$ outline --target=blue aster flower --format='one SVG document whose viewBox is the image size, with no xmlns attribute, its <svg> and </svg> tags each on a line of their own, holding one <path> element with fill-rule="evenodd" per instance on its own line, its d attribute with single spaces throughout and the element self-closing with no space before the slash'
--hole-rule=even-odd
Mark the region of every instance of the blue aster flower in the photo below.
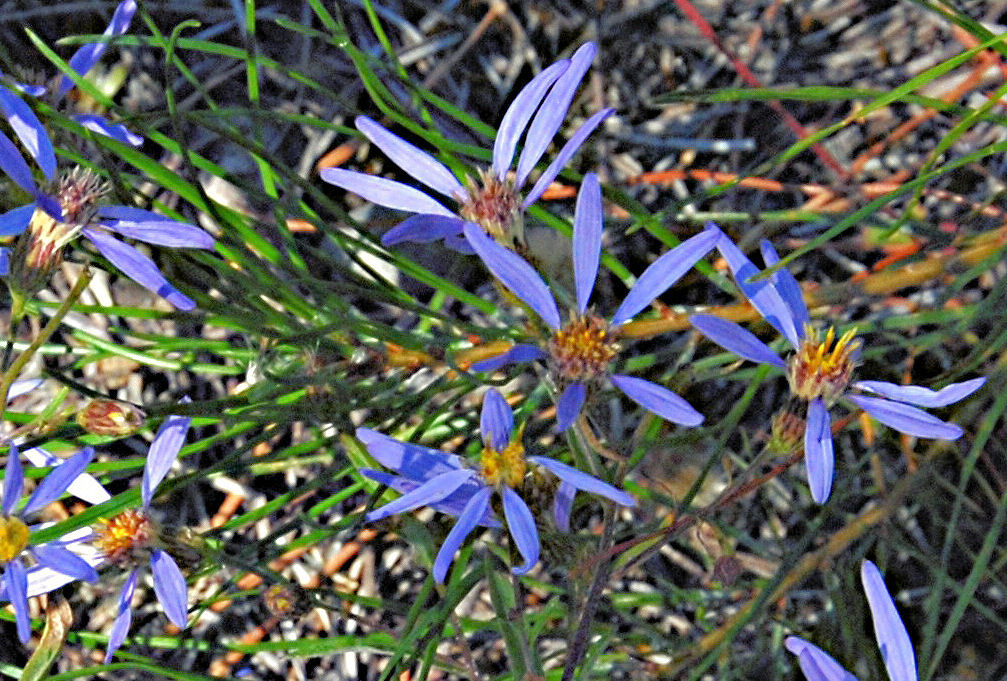
<svg viewBox="0 0 1007 681">
<path fill-rule="evenodd" d="M 10 236 L 28 232 L 17 240 L 11 252 L 2 249 L 0 276 L 11 276 L 8 285 L 25 299 L 47 284 L 49 272 L 61 261 L 63 247 L 80 233 L 88 239 L 101 254 L 130 278 L 182 310 L 194 310 L 195 303 L 168 282 L 152 260 L 135 248 L 114 237 L 112 233 L 160 246 L 214 249 L 215 240 L 201 228 L 136 207 L 99 205 L 100 200 L 108 193 L 107 183 L 91 171 L 76 168 L 50 183 L 51 191 L 43 191 L 36 184 L 28 165 L 11 141 L 0 133 L 0 168 L 17 184 L 34 197 L 33 202 L 0 215 L 0 236 Z M 49 181 L 54 178 L 40 155 L 35 156 Z M 44 128 L 38 127 L 38 137 L 51 146 Z"/>
<path fill-rule="evenodd" d="M 141 488 L 142 508 L 129 510 L 103 523 L 94 542 L 104 555 L 106 562 L 131 569 L 118 600 L 118 613 L 110 632 L 105 659 L 106 663 L 110 662 L 115 652 L 122 644 L 130 628 L 132 617 L 132 597 L 143 565 L 149 564 L 155 593 L 169 620 L 182 629 L 187 626 L 187 582 L 174 560 L 163 547 L 158 526 L 149 513 L 149 508 L 157 486 L 164 478 L 177 458 L 191 423 L 191 417 L 171 416 L 165 420 L 150 447 L 144 469 Z"/>
<path fill-rule="evenodd" d="M 466 237 L 489 270 L 520 299 L 535 311 L 553 333 L 545 349 L 529 344 L 518 344 L 502 355 L 474 364 L 475 371 L 494 371 L 508 364 L 536 360 L 547 360 L 562 389 L 557 405 L 557 426 L 561 432 L 574 423 L 591 389 L 606 379 L 642 407 L 670 421 L 689 426 L 699 425 L 704 417 L 683 399 L 668 389 L 640 378 L 609 372 L 609 365 L 618 352 L 617 339 L 620 326 L 629 321 L 682 276 L 713 248 L 721 233 L 714 225 L 661 256 L 645 270 L 609 322 L 589 311 L 588 306 L 599 268 L 603 220 L 601 190 L 596 175 L 587 173 L 576 204 L 573 237 L 573 266 L 577 305 L 564 325 L 550 289 L 531 265 L 514 252 L 499 245 L 471 223 L 465 226 Z"/>
<path fill-rule="evenodd" d="M 596 54 L 597 46 L 589 42 L 581 46 L 569 60 L 561 60 L 544 69 L 521 90 L 505 113 L 495 138 L 492 167 L 479 173 L 478 181 L 468 177 L 464 186 L 448 168 L 428 154 L 390 132 L 366 116 L 356 117 L 356 127 L 397 165 L 436 193 L 450 198 L 459 204 L 455 212 L 424 191 L 399 182 L 359 172 L 337 168 L 324 169 L 320 174 L 323 180 L 359 195 L 379 205 L 416 214 L 383 235 L 382 243 L 387 246 L 407 241 L 428 242 L 444 239 L 446 246 L 465 252 L 470 250 L 461 237 L 465 221 L 474 222 L 499 241 L 509 244 L 523 241 L 523 211 L 537 201 L 591 133 L 614 109 L 605 109 L 589 117 L 570 138 L 522 200 L 519 195 L 531 172 L 539 162 L 566 116 L 575 92 Z M 510 172 L 520 137 L 525 133 L 525 142 L 513 177 Z"/>
<path fill-rule="evenodd" d="M 13 604 L 18 635 L 23 644 L 29 641 L 31 629 L 27 598 L 41 593 L 39 580 L 33 579 L 30 585 L 25 557 L 30 556 L 36 565 L 35 569 L 45 569 L 64 576 L 67 582 L 78 579 L 93 582 L 99 577 L 94 567 L 67 547 L 71 540 L 65 537 L 47 544 L 31 545 L 31 528 L 24 519 L 59 498 L 84 472 L 94 455 L 94 450 L 89 447 L 70 458 L 57 464 L 38 486 L 21 509 L 17 508 L 23 491 L 24 479 L 18 448 L 11 444 L 3 484 L 3 496 L 0 502 L 0 577 L 3 583 L 0 589 L 0 597 L 8 600 Z"/>
<path fill-rule="evenodd" d="M 914 651 L 907 630 L 896 609 L 892 598 L 886 588 L 880 572 L 874 563 L 865 559 L 861 567 L 861 579 L 872 616 L 875 635 L 890 681 L 917 681 L 918 677 Z M 798 657 L 800 666 L 807 681 L 857 681 L 857 677 L 849 673 L 830 656 L 818 647 L 797 636 L 789 636 L 785 642 L 787 649 Z"/>
<path fill-rule="evenodd" d="M 512 569 L 515 574 L 525 574 L 538 562 L 540 550 L 539 536 L 532 513 L 517 491 L 523 484 L 528 471 L 528 462 L 538 464 L 559 478 L 561 483 L 555 499 L 554 512 L 558 526 L 563 530 L 569 530 L 569 516 L 576 491 L 581 490 L 600 495 L 624 506 L 635 506 L 635 501 L 631 495 L 579 470 L 548 457 L 526 456 L 519 432 L 515 435 L 513 412 L 499 391 L 491 388 L 484 397 L 480 425 L 484 448 L 478 468 L 468 467 L 460 457 L 417 445 L 401 442 L 366 428 L 357 428 L 356 435 L 376 460 L 397 474 L 393 475 L 377 470 L 361 469 L 363 474 L 402 493 L 401 497 L 369 513 L 366 520 L 375 521 L 425 505 L 458 518 L 435 557 L 433 574 L 438 583 L 443 583 L 454 556 L 467 537 L 477 526 L 500 527 L 490 506 L 490 498 L 494 491 L 499 495 L 510 534 L 525 563 Z"/>
<path fill-rule="evenodd" d="M 717 244 L 743 292 L 755 308 L 789 343 L 795 352 L 784 360 L 753 334 L 737 324 L 715 316 L 701 314 L 690 317 L 691 324 L 714 342 L 746 359 L 778 367 L 786 372 L 792 395 L 807 405 L 804 432 L 804 449 L 810 490 L 815 503 L 824 503 L 830 494 L 834 469 L 834 459 L 829 408 L 840 399 L 848 400 L 882 423 L 901 432 L 918 437 L 953 440 L 964 434 L 958 425 L 942 421 L 918 408 L 938 408 L 960 401 L 980 388 L 987 380 L 983 377 L 949 385 L 940 390 L 871 380 L 851 382 L 859 351 L 859 342 L 851 330 L 837 339 L 834 327 L 821 336 L 809 323 L 810 317 L 797 282 L 788 270 L 781 268 L 765 279 L 751 281 L 760 271 L 725 235 Z M 767 268 L 780 261 L 769 241 L 762 241 L 761 250 Z M 851 387 L 874 395 L 850 392 Z"/>
<path fill-rule="evenodd" d="M 41 125 L 29 107 L 13 92 L 0 84 L 0 114 L 7 119 L 15 133 L 36 159 L 51 181 L 56 164 L 52 146 L 45 135 L 38 135 Z M 130 131 L 124 125 L 111 123 L 101 116 L 93 114 L 75 114 L 70 117 L 83 126 L 99 134 L 105 135 L 132 146 L 140 146 L 144 141 L 142 137 Z M 82 77 L 98 62 L 109 44 L 104 41 L 82 45 L 67 62 L 73 71 Z M 136 0 L 123 0 L 117 7 L 109 24 L 103 33 L 106 38 L 121 37 L 128 29 L 137 8 Z M 52 94 L 55 100 L 62 99 L 74 86 L 73 80 L 62 74 L 52 85 Z M 21 83 L 15 83 L 15 88 L 34 97 L 42 97 L 48 92 L 49 88 Z"/>
</svg>

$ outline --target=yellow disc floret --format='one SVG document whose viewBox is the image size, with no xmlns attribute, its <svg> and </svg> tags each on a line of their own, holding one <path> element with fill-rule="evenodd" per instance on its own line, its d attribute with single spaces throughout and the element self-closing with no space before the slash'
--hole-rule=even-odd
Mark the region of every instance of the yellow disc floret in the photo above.
<svg viewBox="0 0 1007 681">
<path fill-rule="evenodd" d="M 851 379 L 855 365 L 854 354 L 860 347 L 860 341 L 855 338 L 856 329 L 851 329 L 842 335 L 837 341 L 834 327 L 830 327 L 821 342 L 816 331 L 808 325 L 805 337 L 799 349 L 790 359 L 787 374 L 791 390 L 794 395 L 804 400 L 810 401 L 820 397 L 830 406 L 845 391 Z"/>
<path fill-rule="evenodd" d="M 24 522 L 15 517 L 6 517 L 0 516 L 0 563 L 9 561 L 18 556 L 28 545 L 30 531 Z"/>
<path fill-rule="evenodd" d="M 561 377 L 569 381 L 588 381 L 601 377 L 606 373 L 609 364 L 618 352 L 618 346 L 610 335 L 608 323 L 603 319 L 591 314 L 573 315 L 568 323 L 555 333 L 549 343 L 549 350 L 554 368 Z"/>
<path fill-rule="evenodd" d="M 489 485 L 495 486 L 502 483 L 511 488 L 519 486 L 524 479 L 527 468 L 524 448 L 519 436 L 510 442 L 500 453 L 489 447 L 484 448 L 481 458 L 482 476 Z"/>
<path fill-rule="evenodd" d="M 125 565 L 130 565 L 145 560 L 157 542 L 158 530 L 156 523 L 142 509 L 130 509 L 108 520 L 102 519 L 102 524 L 96 531 L 95 545 L 105 556 L 109 562 Z"/>
</svg>

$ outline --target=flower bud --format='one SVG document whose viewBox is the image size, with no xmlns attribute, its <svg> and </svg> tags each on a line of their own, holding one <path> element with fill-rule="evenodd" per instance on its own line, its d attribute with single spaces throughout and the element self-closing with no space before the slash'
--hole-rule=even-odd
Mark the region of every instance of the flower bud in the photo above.
<svg viewBox="0 0 1007 681">
<path fill-rule="evenodd" d="M 307 591 L 303 588 L 294 584 L 284 583 L 278 583 L 270 586 L 263 592 L 263 601 L 266 607 L 272 615 L 284 618 L 293 618 L 302 616 L 308 613 L 313 607 L 311 599 Z"/>
<path fill-rule="evenodd" d="M 89 402 L 76 416 L 76 422 L 89 433 L 105 436 L 118 437 L 125 437 L 134 433 L 145 424 L 145 414 L 139 409 L 131 404 L 105 399 L 96 399 Z"/>
<path fill-rule="evenodd" d="M 98 200 L 110 191 L 108 183 L 92 171 L 77 167 L 57 180 L 52 192 L 62 211 L 61 218 L 54 217 L 40 206 L 36 208 L 24 233 L 17 237 L 12 247 L 7 282 L 14 298 L 23 301 L 32 297 L 48 284 L 50 273 L 63 261 L 63 249 L 93 218 L 98 206 Z"/>
<path fill-rule="evenodd" d="M 771 435 L 768 445 L 769 450 L 780 454 L 789 455 L 795 454 L 803 449 L 806 424 L 806 408 L 796 400 L 791 400 L 789 404 L 780 409 L 773 417 Z"/>
</svg>

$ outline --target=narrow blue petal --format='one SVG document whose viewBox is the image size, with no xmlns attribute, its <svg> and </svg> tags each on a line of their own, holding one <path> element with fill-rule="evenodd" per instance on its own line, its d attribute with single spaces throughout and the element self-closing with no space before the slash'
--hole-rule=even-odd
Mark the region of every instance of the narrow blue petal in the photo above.
<svg viewBox="0 0 1007 681">
<path fill-rule="evenodd" d="M 489 510 L 489 499 L 492 492 L 492 488 L 484 487 L 470 498 L 443 543 L 436 556 L 433 568 L 433 574 L 437 583 L 443 584 L 449 568 L 456 553 L 467 537 L 486 515 Z"/>
<path fill-rule="evenodd" d="M 192 421 L 191 417 L 172 415 L 163 422 L 150 446 L 144 468 L 141 489 L 143 508 L 149 507 L 157 487 L 167 474 L 176 460 L 183 445 Z M 191 401 L 186 397 L 180 402 L 184 403 Z"/>
<path fill-rule="evenodd" d="M 441 215 L 419 214 L 410 217 L 389 230 L 383 235 L 381 241 L 383 245 L 387 247 L 403 242 L 427 243 L 432 242 L 452 236 L 461 235 L 464 221 L 457 217 L 448 217 Z"/>
<path fill-rule="evenodd" d="M 363 443 L 372 457 L 384 466 L 410 479 L 423 482 L 447 472 L 462 469 L 461 459 L 456 455 L 446 453 L 418 445 L 399 441 L 367 428 L 358 428 L 355 434 L 357 439 Z"/>
<path fill-rule="evenodd" d="M 539 464 L 557 476 L 562 482 L 579 490 L 605 497 L 623 506 L 632 507 L 636 505 L 635 498 L 629 493 L 619 489 L 591 475 L 549 457 L 532 456 L 527 459 Z"/>
<path fill-rule="evenodd" d="M 606 108 L 590 116 L 574 133 L 564 145 L 530 190 L 522 203 L 522 207 L 526 209 L 538 200 L 581 147 L 586 140 L 602 121 L 614 112 L 615 108 Z"/>
<path fill-rule="evenodd" d="M 520 91 L 506 111 L 498 129 L 493 150 L 493 169 L 498 179 L 503 180 L 511 166 L 518 140 L 549 88 L 570 66 L 569 60 L 560 60 L 545 69 L 537 75 Z"/>
<path fill-rule="evenodd" d="M 76 114 L 71 117 L 82 126 L 94 132 L 111 138 L 134 147 L 140 147 L 144 142 L 144 138 L 128 129 L 125 125 L 112 123 L 102 116 L 95 114 Z"/>
<path fill-rule="evenodd" d="M 566 117 L 574 95 L 587 71 L 594 59 L 598 46 L 591 41 L 581 46 L 571 58 L 569 67 L 557 80 L 532 121 L 525 139 L 525 145 L 518 163 L 516 185 L 519 189 L 539 161 Z"/>
<path fill-rule="evenodd" d="M 103 503 L 112 497 L 92 475 L 87 473 L 82 473 L 66 487 L 66 492 L 91 504 Z M 33 466 L 58 466 L 64 464 L 64 459 L 56 457 L 41 448 L 34 447 L 23 451 L 23 455 Z"/>
<path fill-rule="evenodd" d="M 8 392 L 7 399 L 9 402 L 40 387 L 44 383 L 43 379 L 36 378 L 34 379 L 23 379 L 17 380 L 12 383 Z"/>
<path fill-rule="evenodd" d="M 540 548 L 539 538 L 534 518 L 526 504 L 514 490 L 505 486 L 503 490 L 503 503 L 505 516 L 510 534 L 524 560 L 524 564 L 511 570 L 516 574 L 524 574 L 531 570 L 539 560 Z"/>
<path fill-rule="evenodd" d="M 96 535 L 90 527 L 82 527 L 67 533 L 57 541 L 45 546 L 57 546 L 61 548 L 74 549 L 73 553 L 82 559 L 89 565 L 96 568 L 104 563 L 104 556 L 91 543 Z M 75 577 L 69 576 L 60 569 L 55 569 L 50 566 L 37 564 L 27 570 L 27 597 L 31 597 L 50 592 L 74 581 Z M 0 599 L 2 599 L 2 588 L 0 588 Z M 34 553 L 36 549 L 28 549 Z"/>
<path fill-rule="evenodd" d="M 783 368 L 787 365 L 779 356 L 753 334 L 742 327 L 730 321 L 711 315 L 697 314 L 689 318 L 690 324 L 696 328 L 708 338 L 722 347 L 742 357 L 756 362 L 769 364 Z"/>
<path fill-rule="evenodd" d="M 596 280 L 600 259 L 603 223 L 602 202 L 601 190 L 595 173 L 587 173 L 584 178 L 577 200 L 573 231 L 573 259 L 576 294 L 579 312 L 585 313 Z"/>
<path fill-rule="evenodd" d="M 106 41 L 82 45 L 69 60 L 69 66 L 77 75 L 84 76 L 96 64 L 107 47 Z M 137 8 L 136 0 L 124 0 L 117 6 L 110 23 L 102 34 L 107 37 L 121 36 L 128 29 Z M 75 86 L 73 81 L 64 74 L 60 81 L 58 93 L 61 98 Z"/>
<path fill-rule="evenodd" d="M 450 170 L 430 155 L 394 134 L 366 116 L 358 116 L 355 120 L 356 127 L 397 165 L 417 180 L 442 194 L 457 199 L 459 194 L 464 194 L 464 188 Z"/>
<path fill-rule="evenodd" d="M 788 636 L 785 640 L 785 646 L 789 652 L 799 657 L 806 656 L 815 663 L 816 674 L 811 676 L 802 663 L 802 668 L 808 681 L 856 681 L 855 677 L 848 673 L 829 655 L 813 644 L 797 636 Z"/>
<path fill-rule="evenodd" d="M 466 238 L 488 269 L 510 290 L 540 316 L 545 323 L 555 330 L 561 327 L 560 317 L 555 301 L 545 283 L 533 267 L 517 254 L 496 243 L 490 236 L 474 223 L 466 223 L 464 229 Z"/>
<path fill-rule="evenodd" d="M 511 364 L 528 362 L 540 359 L 545 359 L 548 355 L 538 347 L 526 344 L 516 344 L 507 351 L 491 358 L 474 363 L 470 367 L 472 371 L 481 372 L 494 372 L 505 366 Z"/>
<path fill-rule="evenodd" d="M 47 179 L 52 180 L 56 169 L 56 161 L 52 143 L 45 128 L 30 107 L 16 95 L 0 84 L 0 109 L 15 133 L 43 171 Z"/>
<path fill-rule="evenodd" d="M 554 500 L 553 507 L 554 518 L 558 529 L 563 532 L 570 532 L 570 518 L 575 496 L 577 491 L 576 487 L 562 480 L 556 492 Z"/>
<path fill-rule="evenodd" d="M 5 469 L 2 503 L 0 501 L 0 510 L 4 516 L 12 516 L 23 490 L 23 470 L 20 460 L 20 455 L 17 445 L 12 443 L 9 448 L 8 459 Z"/>
<path fill-rule="evenodd" d="M 106 227 L 124 236 L 148 243 L 162 246 L 212 249 L 216 246 L 214 238 L 202 229 L 191 224 L 175 220 L 159 214 L 139 208 L 123 206 L 102 206 L 97 213 Z"/>
<path fill-rule="evenodd" d="M 175 307 L 184 311 L 192 311 L 195 307 L 195 302 L 180 292 L 166 280 L 152 260 L 131 246 L 120 241 L 98 229 L 88 227 L 81 230 L 100 253 L 132 280 L 156 294 L 164 298 Z"/>
<path fill-rule="evenodd" d="M 820 397 L 809 403 L 805 437 L 805 458 L 809 485 L 813 500 L 819 504 L 824 504 L 830 495 L 834 469 L 834 456 L 830 417 L 826 406 Z"/>
<path fill-rule="evenodd" d="M 473 477 L 443 500 L 429 504 L 430 508 L 442 513 L 456 517 L 460 516 L 469 500 L 477 493 L 487 487 L 479 478 Z M 410 492 L 418 488 L 422 483 L 399 476 L 368 468 L 361 468 L 360 473 L 403 494 Z M 479 524 L 492 528 L 498 528 L 503 525 L 495 518 L 491 508 L 487 510 Z"/>
<path fill-rule="evenodd" d="M 26 515 L 42 508 L 59 498 L 76 479 L 83 474 L 96 452 L 92 447 L 85 447 L 84 449 L 55 467 L 42 481 L 31 496 L 23 512 Z"/>
<path fill-rule="evenodd" d="M 868 560 L 864 560 L 861 567 L 862 584 L 870 607 L 877 642 L 891 681 L 917 681 L 917 669 L 913 647 L 906 628 L 885 585 L 881 574 L 876 565 Z"/>
<path fill-rule="evenodd" d="M 705 418 L 685 400 L 670 390 L 646 380 L 625 375 L 614 374 L 610 378 L 611 382 L 631 399 L 644 408 L 653 413 L 675 423 L 692 427 L 700 425 Z"/>
<path fill-rule="evenodd" d="M 57 544 L 46 544 L 32 548 L 31 551 L 40 565 L 62 573 L 75 579 L 90 582 L 97 582 L 98 574 L 95 568 L 78 555 Z"/>
<path fill-rule="evenodd" d="M 613 317 L 612 326 L 618 326 L 628 321 L 646 307 L 686 273 L 716 245 L 722 234 L 718 229 L 707 229 L 665 253 L 647 268 L 631 289 Z"/>
<path fill-rule="evenodd" d="M 24 566 L 19 559 L 16 557 L 9 562 L 4 576 L 10 601 L 15 611 L 16 626 L 19 638 L 23 644 L 28 644 L 31 634 L 31 624 L 27 598 L 27 579 Z"/>
<path fill-rule="evenodd" d="M 18 82 L 14 82 L 13 84 L 15 88 L 21 92 L 37 98 L 46 94 L 47 88 L 42 85 L 35 85 Z"/>
<path fill-rule="evenodd" d="M 782 268 L 771 275 L 770 280 L 788 307 L 790 311 L 796 330 L 802 331 L 805 324 L 810 321 L 810 315 L 804 300 L 800 286 L 790 271 L 786 268 Z M 761 240 L 760 247 L 764 262 L 767 268 L 772 266 L 779 262 L 779 257 L 771 243 L 767 240 Z"/>
<path fill-rule="evenodd" d="M 809 681 L 832 681 L 832 678 L 821 664 L 823 658 L 810 651 L 805 651 L 799 657 L 799 662 L 802 672 Z M 844 673 L 845 676 L 852 676 L 847 674 Z"/>
<path fill-rule="evenodd" d="M 565 388 L 560 397 L 557 404 L 557 429 L 560 433 L 565 431 L 574 424 L 586 399 L 586 388 L 585 384 L 578 382 L 573 382 Z"/>
<path fill-rule="evenodd" d="M 414 490 L 383 506 L 370 512 L 366 517 L 367 521 L 372 522 L 400 513 L 406 512 L 422 506 L 432 505 L 446 498 L 463 484 L 474 476 L 475 471 L 468 469 L 460 469 L 441 474 L 428 480 Z"/>
<path fill-rule="evenodd" d="M 755 266 L 725 234 L 716 245 L 735 277 L 740 289 L 760 314 L 796 348 L 800 345 L 800 340 L 803 336 L 803 327 L 799 327 L 788 304 L 784 301 L 780 293 L 770 280 L 749 281 L 760 272 Z"/>
<path fill-rule="evenodd" d="M 483 441 L 486 446 L 498 452 L 503 451 L 509 443 L 514 429 L 514 422 L 513 411 L 500 392 L 495 388 L 491 387 L 485 395 L 483 402 L 481 413 L 480 429 Z"/>
<path fill-rule="evenodd" d="M 39 191 L 34 196 L 36 205 L 58 221 L 63 221 L 63 217 L 62 208 L 59 202 L 55 197 L 47 195 Z"/>
<path fill-rule="evenodd" d="M 151 557 L 151 566 L 155 593 L 169 620 L 179 627 L 183 629 L 187 626 L 187 587 L 185 579 L 174 560 L 163 550 L 155 549 Z"/>
<path fill-rule="evenodd" d="M 9 275 L 9 249 L 4 247 L 0 247 L 0 277 L 7 276 Z"/>
<path fill-rule="evenodd" d="M 29 167 L 12 141 L 4 134 L 0 132 L 0 169 L 16 184 L 33 196 L 37 197 L 40 193 Z"/>
<path fill-rule="evenodd" d="M 449 235 L 444 237 L 443 245 L 449 249 L 463 255 L 475 255 L 475 251 L 469 243 L 463 233 Z"/>
<path fill-rule="evenodd" d="M 955 440 L 962 436 L 963 432 L 962 428 L 956 424 L 945 422 L 913 406 L 881 398 L 849 394 L 849 399 L 873 417 L 882 423 L 901 432 L 918 437 L 949 440 Z"/>
<path fill-rule="evenodd" d="M 879 381 L 861 381 L 854 383 L 854 387 L 881 395 L 883 397 L 907 403 L 926 408 L 936 408 L 946 406 L 964 399 L 983 386 L 986 381 L 985 376 L 963 382 L 951 384 L 937 391 L 920 386 L 902 385 Z"/>
<path fill-rule="evenodd" d="M 105 656 L 105 664 L 110 663 L 116 650 L 121 646 L 130 628 L 132 616 L 131 602 L 138 576 L 138 570 L 133 570 L 126 581 L 120 594 L 118 605 L 118 613 L 111 630 Z"/>
<path fill-rule="evenodd" d="M 0 215 L 0 236 L 4 237 L 9 236 L 13 236 L 21 233 L 27 228 L 36 209 L 36 205 L 34 202 L 18 208 L 15 208 Z"/>
<path fill-rule="evenodd" d="M 323 180 L 360 196 L 376 204 L 395 209 L 416 213 L 441 215 L 447 217 L 455 217 L 453 213 L 438 202 L 420 190 L 396 181 L 359 172 L 338 168 L 328 168 L 321 171 L 320 175 Z"/>
</svg>

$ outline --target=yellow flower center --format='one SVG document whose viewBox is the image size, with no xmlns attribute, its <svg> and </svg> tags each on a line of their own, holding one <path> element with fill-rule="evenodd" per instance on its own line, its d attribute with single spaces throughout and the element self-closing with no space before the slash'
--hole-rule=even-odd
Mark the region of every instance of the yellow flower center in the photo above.
<svg viewBox="0 0 1007 681">
<path fill-rule="evenodd" d="M 30 531 L 24 522 L 17 518 L 0 516 L 0 562 L 7 562 L 18 556 L 28 545 Z"/>
<path fill-rule="evenodd" d="M 570 381 L 587 381 L 603 376 L 606 372 L 609 364 L 618 351 L 618 344 L 610 337 L 608 324 L 605 320 L 592 314 L 578 315 L 573 314 L 571 319 L 567 324 L 554 334 L 549 343 L 549 350 L 555 370 L 562 377 Z"/>
<path fill-rule="evenodd" d="M 101 519 L 102 526 L 96 529 L 95 544 L 109 562 L 127 565 L 140 562 L 147 557 L 149 550 L 153 548 L 157 540 L 158 527 L 143 509 L 130 509 L 110 519 Z"/>
<path fill-rule="evenodd" d="M 497 241 L 507 245 L 523 242 L 523 224 L 521 218 L 520 202 L 510 177 L 500 181 L 491 169 L 479 171 L 479 182 L 474 181 L 468 177 L 466 181 L 468 197 L 462 199 L 459 214 L 466 220 L 478 224 Z"/>
<path fill-rule="evenodd" d="M 820 397 L 830 406 L 845 391 L 851 379 L 855 364 L 853 355 L 860 346 L 860 341 L 855 338 L 856 329 L 851 329 L 836 340 L 834 327 L 829 327 L 823 340 L 819 341 L 818 332 L 809 325 L 806 329 L 806 334 L 801 346 L 789 361 L 787 374 L 792 393 L 803 400 L 810 401 Z"/>
<path fill-rule="evenodd" d="M 510 442 L 500 453 L 489 447 L 484 448 L 480 461 L 482 477 L 490 485 L 495 486 L 502 483 L 512 488 L 519 486 L 524 479 L 527 468 L 524 447 L 519 437 Z"/>
</svg>

